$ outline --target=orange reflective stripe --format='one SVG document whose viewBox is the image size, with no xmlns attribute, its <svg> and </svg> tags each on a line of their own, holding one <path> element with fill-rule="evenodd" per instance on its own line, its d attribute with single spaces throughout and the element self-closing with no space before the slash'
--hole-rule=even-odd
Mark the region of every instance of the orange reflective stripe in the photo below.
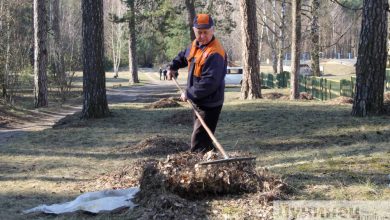
<svg viewBox="0 0 390 220">
<path fill-rule="evenodd" d="M 194 40 L 188 57 L 187 58 L 188 63 L 192 63 L 191 62 L 194 57 L 195 61 L 194 76 L 199 77 L 201 76 L 203 66 L 209 56 L 216 53 L 220 54 L 224 59 L 225 57 L 225 52 L 222 46 L 218 40 L 214 39 L 203 51 L 196 46 L 196 41 Z M 189 69 L 190 67 L 192 65 L 189 65 Z"/>
</svg>

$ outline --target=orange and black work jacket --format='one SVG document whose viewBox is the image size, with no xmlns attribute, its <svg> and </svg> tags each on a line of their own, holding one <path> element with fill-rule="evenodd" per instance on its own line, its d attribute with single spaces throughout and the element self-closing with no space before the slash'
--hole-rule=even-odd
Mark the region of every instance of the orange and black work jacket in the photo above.
<svg viewBox="0 0 390 220">
<path fill-rule="evenodd" d="M 222 106 L 224 99 L 224 93 L 225 83 L 224 79 L 227 71 L 227 56 L 222 46 L 217 39 L 213 37 L 211 41 L 206 45 L 199 46 L 198 42 L 194 40 L 189 47 L 179 53 L 173 60 L 170 65 L 169 69 L 176 71 L 180 68 L 188 66 L 188 76 L 186 93 L 187 97 L 193 101 L 196 105 L 204 107 L 213 107 Z"/>
</svg>

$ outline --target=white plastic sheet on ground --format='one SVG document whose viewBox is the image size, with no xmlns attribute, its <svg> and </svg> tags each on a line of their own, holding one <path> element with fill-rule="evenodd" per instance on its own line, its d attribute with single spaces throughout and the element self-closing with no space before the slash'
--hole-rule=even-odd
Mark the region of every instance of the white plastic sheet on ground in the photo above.
<svg viewBox="0 0 390 220">
<path fill-rule="evenodd" d="M 109 190 L 85 193 L 79 196 L 73 201 L 60 204 L 46 205 L 41 205 L 31 209 L 23 211 L 24 214 L 35 212 L 41 212 L 53 214 L 58 214 L 74 212 L 80 210 L 89 212 L 94 213 L 98 213 L 102 211 L 111 211 L 120 208 L 127 207 L 132 208 L 137 206 L 131 201 L 136 193 L 140 191 L 138 187 L 133 187 L 131 188 L 115 190 Z"/>
</svg>

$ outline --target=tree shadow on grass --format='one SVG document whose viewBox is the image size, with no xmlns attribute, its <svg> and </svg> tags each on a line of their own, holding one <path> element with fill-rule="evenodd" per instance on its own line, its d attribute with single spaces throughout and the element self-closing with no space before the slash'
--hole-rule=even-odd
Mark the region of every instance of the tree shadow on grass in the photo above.
<svg viewBox="0 0 390 220">
<path fill-rule="evenodd" d="M 332 146 L 348 146 L 362 142 L 373 145 L 390 141 L 390 132 L 387 127 L 390 126 L 389 118 L 383 117 L 355 118 L 349 115 L 349 109 L 342 107 L 312 104 L 304 107 L 290 102 L 286 102 L 287 107 L 281 103 L 277 104 L 270 102 L 264 103 L 248 104 L 238 112 L 236 108 L 228 107 L 223 109 L 219 126 L 217 132 L 220 131 L 226 139 L 246 139 L 246 144 L 247 148 L 253 148 L 262 152 L 313 149 L 319 148 L 323 149 Z M 373 129 L 369 127 L 378 127 Z"/>
<path fill-rule="evenodd" d="M 293 152 L 310 149 L 315 150 L 325 150 L 330 147 L 337 146 L 352 154 L 354 151 L 358 154 L 378 151 L 378 149 L 354 150 L 347 147 L 364 142 L 368 146 L 390 142 L 390 131 L 385 129 L 390 123 L 374 117 L 364 119 L 351 117 L 345 108 L 326 108 L 326 105 L 301 106 L 297 104 L 285 103 L 292 106 L 286 108 L 284 104 L 265 103 L 243 103 L 238 109 L 230 106 L 224 107 L 216 134 L 217 138 L 221 137 L 222 143 L 234 143 L 238 140 L 244 140 L 245 144 L 240 149 L 249 152 L 253 151 L 259 154 L 277 152 Z M 58 148 L 73 148 L 77 145 L 79 149 L 97 149 L 101 147 L 114 147 L 120 145 L 127 145 L 128 141 L 118 138 L 126 134 L 132 135 L 139 134 L 132 142 L 142 141 L 142 137 L 154 136 L 152 134 L 159 134 L 163 136 L 168 136 L 173 133 L 177 136 L 190 137 L 191 131 L 191 123 L 168 123 L 166 119 L 182 112 L 174 109 L 146 109 L 123 107 L 111 109 L 113 113 L 109 118 L 86 120 L 80 120 L 78 114 L 71 115 L 57 123 L 54 128 L 39 132 L 29 132 L 31 142 L 35 145 L 30 151 L 28 146 L 20 149 L 9 149 L 12 153 L 31 154 L 35 151 L 40 154 L 47 150 L 48 155 L 74 156 L 102 158 L 104 157 L 113 158 L 119 157 L 115 154 L 95 153 L 74 153 L 54 150 Z M 376 131 L 361 129 L 357 131 L 350 131 L 354 128 L 375 125 L 381 126 Z M 321 133 L 321 130 L 325 131 L 334 130 L 340 130 L 337 132 L 331 132 Z M 130 155 L 123 155 L 127 157 L 133 157 Z M 2 151 L 7 154 L 7 149 Z M 236 150 L 231 148 L 227 150 Z"/>
</svg>

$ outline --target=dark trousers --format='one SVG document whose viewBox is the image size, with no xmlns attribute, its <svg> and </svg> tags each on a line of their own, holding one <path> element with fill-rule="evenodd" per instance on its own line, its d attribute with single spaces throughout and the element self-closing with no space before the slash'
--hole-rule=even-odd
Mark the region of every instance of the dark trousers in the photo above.
<svg viewBox="0 0 390 220">
<path fill-rule="evenodd" d="M 194 152 L 201 152 L 205 153 L 206 152 L 214 149 L 214 147 L 212 141 L 207 132 L 203 127 L 201 123 L 193 111 L 193 116 L 194 122 L 193 131 L 191 139 L 191 151 Z M 221 106 L 210 108 L 196 106 L 196 108 L 199 113 L 205 122 L 206 124 L 213 133 L 215 132 L 219 117 L 222 108 L 222 104 Z"/>
</svg>

